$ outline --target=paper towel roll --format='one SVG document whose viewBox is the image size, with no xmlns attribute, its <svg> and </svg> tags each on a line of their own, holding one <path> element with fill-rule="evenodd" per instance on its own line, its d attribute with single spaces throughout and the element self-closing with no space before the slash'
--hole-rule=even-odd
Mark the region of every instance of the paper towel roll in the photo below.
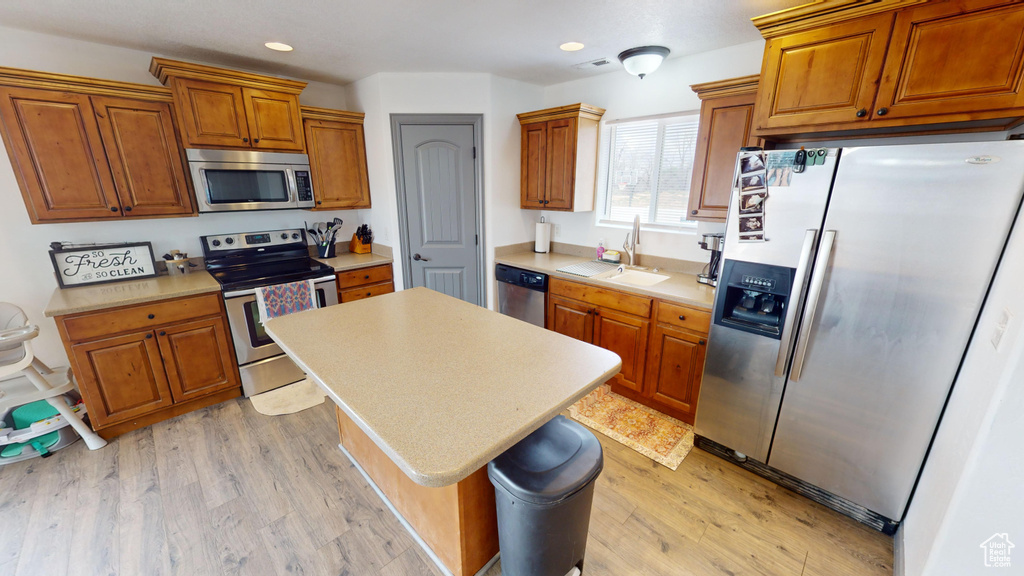
<svg viewBox="0 0 1024 576">
<path fill-rule="evenodd" d="M 550 249 L 551 227 L 551 223 L 536 223 L 536 234 L 534 251 L 538 253 L 548 253 Z"/>
</svg>

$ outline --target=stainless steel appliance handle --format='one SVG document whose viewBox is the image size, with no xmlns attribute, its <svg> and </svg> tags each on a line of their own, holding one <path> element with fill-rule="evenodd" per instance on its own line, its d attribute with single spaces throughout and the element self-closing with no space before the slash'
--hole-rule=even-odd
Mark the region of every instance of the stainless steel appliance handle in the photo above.
<svg viewBox="0 0 1024 576">
<path fill-rule="evenodd" d="M 789 356 L 789 351 L 793 348 L 794 329 L 798 314 L 799 306 L 799 300 L 795 299 L 787 309 L 780 340 L 780 345 L 775 368 L 775 376 L 780 377 L 785 376 L 786 362 Z M 796 269 L 792 293 L 795 297 L 803 291 L 807 273 L 810 267 L 810 261 L 818 231 L 817 229 L 807 229 Z"/>
<path fill-rule="evenodd" d="M 815 315 L 820 295 L 834 243 L 836 234 L 836 230 L 826 230 L 823 235 L 821 246 L 816 259 L 805 306 L 804 314 L 800 332 L 797 339 L 797 345 L 794 355 L 793 366 L 790 375 L 790 380 L 794 382 L 799 381 L 809 343 L 810 333 L 814 323 Z"/>
<path fill-rule="evenodd" d="M 250 295 L 255 295 L 257 289 L 254 288 L 250 289 L 226 292 L 222 295 L 225 299 L 245 296 Z M 314 285 L 322 282 L 335 280 L 335 275 L 331 275 L 313 279 Z"/>
</svg>

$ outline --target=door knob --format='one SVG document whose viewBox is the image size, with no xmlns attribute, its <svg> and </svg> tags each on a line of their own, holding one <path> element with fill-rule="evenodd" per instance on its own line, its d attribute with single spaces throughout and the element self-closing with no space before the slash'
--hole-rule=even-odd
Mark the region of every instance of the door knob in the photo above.
<svg viewBox="0 0 1024 576">
<path fill-rule="evenodd" d="M 425 258 L 420 255 L 421 254 L 416 253 L 413 257 L 413 260 L 418 261 L 429 261 L 429 258 Z"/>
</svg>

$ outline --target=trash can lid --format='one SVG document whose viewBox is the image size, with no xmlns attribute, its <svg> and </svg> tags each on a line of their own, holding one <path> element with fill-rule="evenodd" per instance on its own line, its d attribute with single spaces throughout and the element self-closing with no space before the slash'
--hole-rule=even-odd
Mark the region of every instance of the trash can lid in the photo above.
<svg viewBox="0 0 1024 576">
<path fill-rule="evenodd" d="M 488 474 L 493 484 L 499 485 L 519 499 L 538 504 L 553 503 L 572 495 L 596 478 L 603 466 L 603 455 L 600 443 L 594 434 L 579 424 L 559 415 L 493 460 L 488 464 Z"/>
</svg>

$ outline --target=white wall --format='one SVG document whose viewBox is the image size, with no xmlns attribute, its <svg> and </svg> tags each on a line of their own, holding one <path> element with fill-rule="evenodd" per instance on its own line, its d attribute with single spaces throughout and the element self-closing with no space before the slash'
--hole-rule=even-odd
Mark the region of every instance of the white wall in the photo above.
<svg viewBox="0 0 1024 576">
<path fill-rule="evenodd" d="M 199 235 L 262 229 L 301 227 L 303 222 L 341 217 L 345 222 L 341 236 L 350 235 L 367 214 L 362 211 L 345 211 L 318 213 L 296 210 L 254 213 L 204 214 L 197 217 L 84 223 L 31 225 L 6 150 L 0 150 L 0 245 L 4 254 L 0 285 L 0 301 L 15 303 L 24 309 L 33 323 L 40 325 L 42 333 L 35 343 L 36 352 L 45 362 L 55 365 L 66 363 L 66 356 L 53 321 L 42 314 L 56 285 L 48 255 L 48 244 L 53 241 L 90 242 L 152 241 L 157 257 L 174 248 L 201 257 Z M 148 71 L 151 53 L 138 51 L 0 27 L 0 66 L 4 66 L 155 85 L 160 84 Z M 345 95 L 341 87 L 311 82 L 300 98 L 304 104 L 345 109 Z"/>
<path fill-rule="evenodd" d="M 690 88 L 691 84 L 720 80 L 759 73 L 764 49 L 764 41 L 756 41 L 732 47 L 665 61 L 657 71 L 641 80 L 620 69 L 604 74 L 548 87 L 544 91 L 544 108 L 583 102 L 607 109 L 602 121 L 679 112 L 699 111 L 701 101 Z M 609 248 L 621 246 L 629 227 L 597 226 L 595 212 L 571 213 L 544 211 L 544 215 L 554 224 L 554 240 L 565 243 L 594 246 L 603 238 Z M 696 232 L 676 233 L 645 231 L 641 238 L 640 253 L 700 262 L 708 259 L 708 253 L 697 246 L 700 233 L 724 231 L 724 225 L 713 223 L 701 223 Z"/>
<path fill-rule="evenodd" d="M 401 286 L 404 280 L 404 263 L 399 252 L 399 221 L 390 114 L 483 114 L 482 166 L 483 174 L 484 235 L 481 242 L 484 247 L 487 303 L 493 302 L 493 248 L 498 246 L 527 241 L 531 238 L 531 215 L 519 209 L 519 127 L 515 113 L 541 107 L 542 91 L 540 87 L 487 74 L 404 74 L 380 73 L 347 86 L 347 99 L 353 109 L 365 112 L 366 148 L 375 152 L 368 160 L 373 205 L 371 223 L 377 238 L 395 248 L 395 266 L 396 284 Z"/>
<path fill-rule="evenodd" d="M 897 536 L 907 575 L 954 576 L 985 573 L 980 544 L 995 533 L 1007 533 L 1017 547 L 1012 570 L 993 570 L 998 573 L 1021 573 L 1024 569 L 1024 453 L 1021 446 L 1024 430 L 1024 307 L 1020 300 L 1021 287 L 1024 283 L 1024 222 L 1019 221 L 1004 256 L 929 456 L 900 532 Z M 991 337 L 1004 310 L 1013 315 L 998 351 L 992 346 Z"/>
</svg>

